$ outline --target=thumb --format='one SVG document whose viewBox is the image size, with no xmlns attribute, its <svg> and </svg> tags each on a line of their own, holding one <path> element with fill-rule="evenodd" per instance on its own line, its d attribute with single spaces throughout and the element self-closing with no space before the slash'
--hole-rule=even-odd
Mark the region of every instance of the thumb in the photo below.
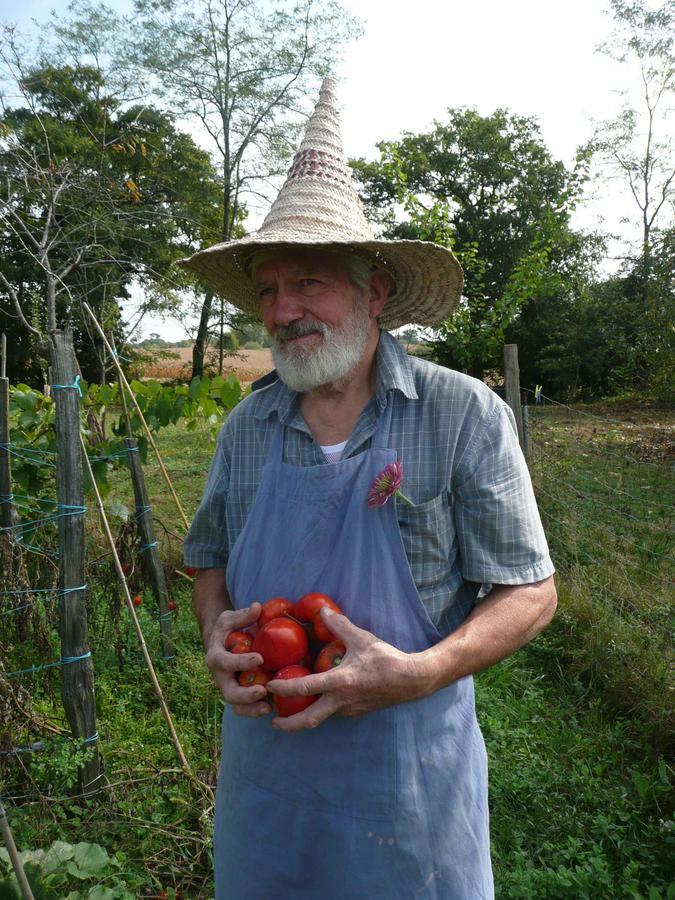
<svg viewBox="0 0 675 900">
<path fill-rule="evenodd" d="M 366 633 L 360 628 L 353 623 L 343 614 L 337 613 L 328 607 L 323 607 L 320 611 L 320 615 L 323 622 L 334 636 L 346 642 Z"/>
<path fill-rule="evenodd" d="M 236 630 L 256 622 L 259 617 L 261 609 L 261 604 L 255 601 L 251 606 L 238 609 L 225 611 L 223 615 L 223 625 L 226 631 Z"/>
</svg>

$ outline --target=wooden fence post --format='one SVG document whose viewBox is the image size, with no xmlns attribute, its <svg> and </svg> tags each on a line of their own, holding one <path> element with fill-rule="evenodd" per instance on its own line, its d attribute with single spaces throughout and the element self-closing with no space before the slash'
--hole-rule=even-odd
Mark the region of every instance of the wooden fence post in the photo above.
<svg viewBox="0 0 675 900">
<path fill-rule="evenodd" d="M 521 405 L 518 356 L 518 348 L 516 344 L 505 344 L 504 349 L 504 368 L 506 401 L 512 410 L 517 426 L 518 437 L 521 448 L 525 454 L 525 445 Z"/>
<path fill-rule="evenodd" d="M 59 632 L 61 640 L 62 696 L 65 710 L 74 736 L 85 739 L 98 750 L 93 758 L 84 763 L 77 774 L 81 793 L 93 794 L 100 786 L 94 785 L 101 775 L 97 740 L 93 666 L 88 642 L 85 597 L 85 540 L 83 472 L 81 456 L 79 402 L 79 373 L 72 342 L 72 330 L 55 330 L 50 332 L 52 388 L 56 412 L 55 421 L 56 443 L 56 476 L 59 546 Z"/>
<path fill-rule="evenodd" d="M 124 439 L 135 498 L 139 535 L 141 539 L 144 566 L 149 577 L 160 612 L 159 618 L 163 658 L 168 659 L 175 657 L 175 647 L 172 640 L 171 615 L 169 608 L 169 599 L 164 570 L 156 544 L 151 507 L 148 502 L 148 498 L 143 471 L 137 450 L 137 442 L 133 437 Z"/>
</svg>

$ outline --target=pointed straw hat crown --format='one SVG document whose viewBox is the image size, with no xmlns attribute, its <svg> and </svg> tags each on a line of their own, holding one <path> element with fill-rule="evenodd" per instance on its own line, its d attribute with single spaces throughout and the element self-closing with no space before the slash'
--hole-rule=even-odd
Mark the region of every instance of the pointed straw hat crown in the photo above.
<svg viewBox="0 0 675 900">
<path fill-rule="evenodd" d="M 463 283 L 463 275 L 459 263 L 448 249 L 430 242 L 376 239 L 366 218 L 343 151 L 334 81 L 326 77 L 321 88 L 318 103 L 308 123 L 302 143 L 295 155 L 284 184 L 258 231 L 238 240 L 218 244 L 179 261 L 181 265 L 194 272 L 215 291 L 238 308 L 255 315 L 259 314 L 259 304 L 248 270 L 248 262 L 253 254 L 262 249 L 308 247 L 335 250 L 350 250 L 369 257 L 389 274 L 393 283 L 393 291 L 377 320 L 383 328 L 393 328 L 406 324 L 432 325 L 441 322 L 457 307 Z"/>
</svg>

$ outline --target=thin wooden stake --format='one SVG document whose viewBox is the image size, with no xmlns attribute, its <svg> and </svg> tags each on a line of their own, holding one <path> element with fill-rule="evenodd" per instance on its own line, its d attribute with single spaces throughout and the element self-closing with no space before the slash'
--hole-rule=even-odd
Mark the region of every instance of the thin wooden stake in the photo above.
<svg viewBox="0 0 675 900">
<path fill-rule="evenodd" d="M 12 501 L 11 461 L 10 449 L 9 408 L 9 380 L 3 376 L 0 380 L 0 508 L 0 520 L 2 527 L 7 528 L 17 525 L 20 521 L 16 508 Z"/>
<path fill-rule="evenodd" d="M 23 900 L 35 900 L 33 893 L 26 877 L 7 817 L 4 807 L 0 798 L 0 832 L 6 847 L 22 894 Z"/>
<path fill-rule="evenodd" d="M 118 381 L 127 437 L 125 441 L 129 471 L 131 476 L 135 499 L 139 533 L 145 548 L 144 562 L 160 612 L 160 629 L 163 657 L 170 660 L 175 654 L 175 648 L 173 644 L 168 590 L 163 566 L 156 546 L 152 513 L 148 500 L 143 468 L 138 458 L 137 443 L 132 433 L 124 388 L 118 374 Z M 109 342 L 116 350 L 112 334 Z"/>
<path fill-rule="evenodd" d="M 175 649 L 172 637 L 171 614 L 169 607 L 169 595 L 163 566 L 159 554 L 155 537 L 152 512 L 149 504 L 142 465 L 137 453 L 137 441 L 133 438 L 126 438 L 124 442 L 127 450 L 128 464 L 134 492 L 139 535 L 142 542 L 143 561 L 160 613 L 159 619 L 163 659 L 175 658 Z"/>
<path fill-rule="evenodd" d="M 159 701 L 160 707 L 168 728 L 170 736 L 178 757 L 182 770 L 192 785 L 199 788 L 207 797 L 210 802 L 214 802 L 213 792 L 210 787 L 199 780 L 192 771 L 186 758 L 167 705 L 145 642 L 144 637 L 121 564 L 103 504 L 85 448 L 81 434 L 80 441 L 83 451 L 83 455 L 96 498 L 96 503 L 112 554 L 115 569 L 123 588 L 127 605 L 139 642 L 155 693 Z"/>
<path fill-rule="evenodd" d="M 2 333 L 0 340 L 0 377 L 5 378 L 6 376 L 6 334 Z"/>
<path fill-rule="evenodd" d="M 97 319 L 88 304 L 84 302 L 83 307 L 90 317 L 104 342 L 112 360 L 117 368 L 119 377 L 126 389 L 140 419 L 147 437 L 155 453 L 163 476 L 182 519 L 185 530 L 189 530 L 189 524 L 164 464 L 157 446 L 129 384 L 118 361 L 117 357 Z"/>
</svg>

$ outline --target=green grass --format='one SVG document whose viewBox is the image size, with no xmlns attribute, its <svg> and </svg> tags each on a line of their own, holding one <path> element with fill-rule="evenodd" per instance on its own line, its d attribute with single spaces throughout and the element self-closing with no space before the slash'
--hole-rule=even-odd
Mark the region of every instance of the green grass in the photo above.
<svg viewBox="0 0 675 900">
<path fill-rule="evenodd" d="M 619 467 L 606 452 L 625 447 L 619 436 L 587 432 L 545 410 L 535 430 L 534 475 L 558 573 L 560 609 L 551 627 L 520 653 L 477 677 L 477 708 L 489 753 L 493 857 L 498 898 L 625 898 L 656 900 L 667 897 L 673 834 L 668 801 L 668 769 L 663 757 L 669 705 L 666 700 L 667 591 L 654 587 L 672 549 L 654 542 L 655 528 L 669 524 L 663 484 L 669 470 L 660 458 Z M 109 787 L 94 801 L 70 799 L 78 758 L 63 737 L 52 738 L 20 713 L 0 680 L 0 727 L 17 745 L 44 738 L 47 750 L 0 761 L 0 789 L 20 848 L 46 847 L 55 840 L 99 842 L 118 858 L 121 881 L 133 897 L 150 897 L 177 888 L 182 898 L 212 898 L 211 809 L 189 788 L 170 741 L 103 547 L 98 548 L 99 561 L 89 567 L 89 633 L 95 666 L 98 724 Z M 172 572 L 179 563 L 182 527 L 152 456 L 146 468 L 149 491 L 158 522 L 157 532 L 178 611 L 173 620 L 178 659 L 162 662 L 154 603 L 146 591 L 139 616 L 189 763 L 204 783 L 216 784 L 222 705 L 205 667 L 198 632 L 190 611 L 189 584 Z M 188 517 L 195 511 L 214 446 L 205 427 L 192 434 L 177 426 L 160 431 L 159 443 Z M 47 605 L 30 621 L 27 641 L 3 631 L 7 669 L 59 656 L 52 609 Z M 22 680 L 21 706 L 65 728 L 57 669 Z M 611 484 L 611 506 L 617 503 L 616 487 L 641 500 L 618 515 L 598 501 L 608 492 L 597 480 Z M 117 471 L 108 501 L 132 502 L 124 470 Z M 636 524 L 625 515 L 637 507 L 661 511 Z M 135 590 L 143 587 L 138 568 L 131 579 Z"/>
</svg>

